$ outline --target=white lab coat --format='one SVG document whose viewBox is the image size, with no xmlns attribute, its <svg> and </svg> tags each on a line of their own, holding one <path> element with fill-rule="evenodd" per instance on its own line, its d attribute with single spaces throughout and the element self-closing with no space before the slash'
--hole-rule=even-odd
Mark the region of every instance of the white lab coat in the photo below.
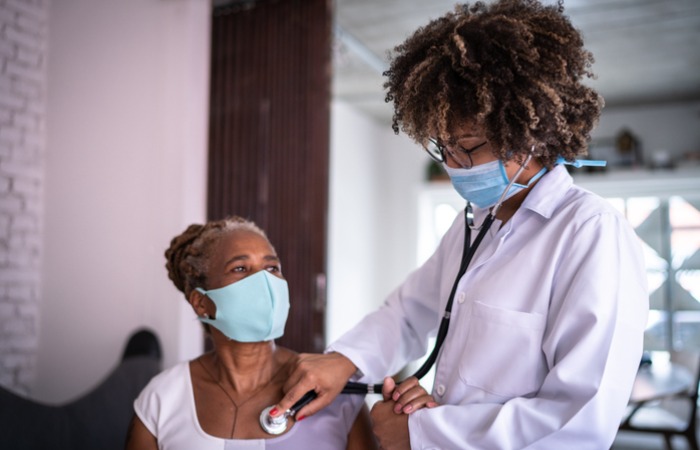
<svg viewBox="0 0 700 450">
<path fill-rule="evenodd" d="M 535 185 L 517 212 L 504 226 L 495 221 L 457 287 L 449 332 L 438 359 L 433 394 L 440 406 L 432 409 L 421 409 L 408 417 L 412 449 L 609 449 L 627 402 L 640 360 L 648 309 L 645 267 L 640 243 L 626 219 L 601 198 L 574 185 L 564 166 L 556 166 Z M 431 258 L 390 295 L 384 305 L 329 347 L 349 357 L 362 373 L 362 381 L 377 382 L 425 353 L 428 338 L 435 335 L 459 265 L 464 239 L 464 216 L 460 213 Z M 480 224 L 487 212 L 476 210 L 476 223 Z"/>
</svg>

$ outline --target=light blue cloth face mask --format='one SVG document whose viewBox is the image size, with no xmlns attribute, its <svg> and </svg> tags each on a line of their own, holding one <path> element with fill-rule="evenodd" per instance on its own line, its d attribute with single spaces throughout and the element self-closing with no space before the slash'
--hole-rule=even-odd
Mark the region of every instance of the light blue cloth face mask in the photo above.
<svg viewBox="0 0 700 450">
<path fill-rule="evenodd" d="M 444 162 L 443 165 L 448 174 L 455 189 L 463 198 L 480 208 L 488 208 L 495 205 L 509 184 L 508 178 L 502 161 L 497 160 L 491 162 L 475 166 L 469 169 L 448 167 Z M 527 188 L 547 172 L 544 167 L 531 178 L 527 185 L 513 183 L 504 199 L 504 200 Z"/>
<path fill-rule="evenodd" d="M 266 270 L 262 270 L 241 280 L 218 289 L 206 290 L 196 287 L 197 291 L 209 297 L 216 306 L 216 319 L 198 317 L 200 321 L 212 325 L 230 339 L 241 342 L 262 342 L 278 338 L 283 335 L 290 306 L 289 300 L 288 285 L 286 281 L 273 275 Z"/>
</svg>

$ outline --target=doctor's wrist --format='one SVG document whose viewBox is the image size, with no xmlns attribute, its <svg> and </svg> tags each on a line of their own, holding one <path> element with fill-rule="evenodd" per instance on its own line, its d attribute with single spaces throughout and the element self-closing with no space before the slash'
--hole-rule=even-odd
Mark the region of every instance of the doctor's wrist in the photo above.
<svg viewBox="0 0 700 450">
<path fill-rule="evenodd" d="M 341 375 L 343 380 L 348 380 L 352 377 L 359 375 L 361 376 L 361 372 L 350 359 L 341 353 L 333 351 L 326 354 L 332 361 L 334 365 L 336 370 L 336 374 Z"/>
</svg>

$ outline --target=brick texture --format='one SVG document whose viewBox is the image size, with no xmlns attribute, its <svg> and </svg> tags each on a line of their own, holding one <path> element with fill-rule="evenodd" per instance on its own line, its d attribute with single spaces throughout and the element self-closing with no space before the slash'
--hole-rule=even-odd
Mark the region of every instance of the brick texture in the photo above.
<svg viewBox="0 0 700 450">
<path fill-rule="evenodd" d="M 41 285 L 40 273 L 42 251 L 41 247 L 43 183 L 44 173 L 43 169 L 46 89 L 46 73 L 49 0 L 0 0 L 0 385 L 23 394 L 29 394 L 35 375 L 38 340 Z"/>
</svg>

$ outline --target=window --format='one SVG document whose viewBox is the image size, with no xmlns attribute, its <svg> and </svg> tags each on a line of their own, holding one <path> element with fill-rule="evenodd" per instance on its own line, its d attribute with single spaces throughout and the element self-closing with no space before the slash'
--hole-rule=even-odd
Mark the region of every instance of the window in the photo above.
<svg viewBox="0 0 700 450">
<path fill-rule="evenodd" d="M 645 338 L 645 347 L 649 350 L 678 350 L 691 348 L 700 349 L 700 201 L 680 195 L 667 198 L 647 197 L 614 198 L 610 199 L 630 220 L 642 242 L 645 254 L 650 295 L 650 309 L 649 324 Z"/>
</svg>

